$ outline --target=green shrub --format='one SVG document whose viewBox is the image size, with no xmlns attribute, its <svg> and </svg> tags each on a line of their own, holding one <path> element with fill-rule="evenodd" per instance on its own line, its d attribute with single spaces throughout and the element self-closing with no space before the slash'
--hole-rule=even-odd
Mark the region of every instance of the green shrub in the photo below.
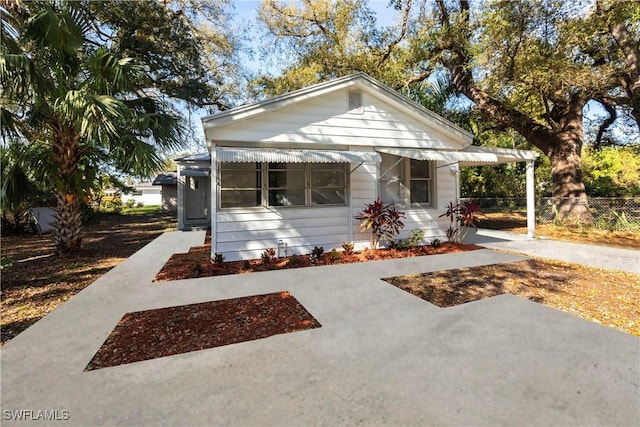
<svg viewBox="0 0 640 427">
<path fill-rule="evenodd" d="M 315 246 L 310 255 L 310 261 L 314 264 L 318 262 L 321 258 L 324 252 L 324 248 L 322 247 Z"/>
<path fill-rule="evenodd" d="M 288 263 L 291 267 L 295 267 L 299 266 L 300 262 L 299 258 L 296 254 L 292 254 L 288 259 Z"/>
<path fill-rule="evenodd" d="M 399 249 L 406 249 L 415 247 L 421 245 L 425 234 L 424 230 L 420 229 L 415 229 L 410 232 L 409 237 L 405 239 L 401 239 L 393 242 L 392 247 Z"/>
<path fill-rule="evenodd" d="M 7 256 L 2 256 L 0 259 L 0 270 L 13 266 L 15 262 L 15 260 L 13 257 Z"/>
<path fill-rule="evenodd" d="M 341 245 L 344 251 L 345 255 L 350 255 L 353 253 L 354 249 L 354 243 L 350 242 L 343 242 Z"/>
<path fill-rule="evenodd" d="M 192 264 L 191 270 L 193 274 L 193 277 L 197 277 L 196 278 L 200 276 L 204 270 L 204 268 L 200 262 L 196 262 Z"/>
<path fill-rule="evenodd" d="M 220 265 L 222 265 L 224 262 L 224 258 L 225 260 L 223 253 L 215 253 L 213 260 L 215 264 Z"/>
</svg>

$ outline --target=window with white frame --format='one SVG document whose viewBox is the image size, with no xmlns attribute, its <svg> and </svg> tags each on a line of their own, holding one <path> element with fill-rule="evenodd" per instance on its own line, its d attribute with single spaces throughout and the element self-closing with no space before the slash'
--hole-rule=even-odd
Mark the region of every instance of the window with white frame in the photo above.
<svg viewBox="0 0 640 427">
<path fill-rule="evenodd" d="M 379 193 L 383 203 L 392 203 L 404 209 L 425 207 L 430 208 L 435 207 L 435 190 L 434 173 L 435 169 L 433 161 L 424 161 L 383 154 L 380 169 Z"/>
<path fill-rule="evenodd" d="M 220 208 L 238 208 L 262 206 L 285 207 L 304 207 L 328 205 L 346 205 L 347 196 L 347 164 L 341 163 L 322 164 L 318 163 L 309 164 L 299 163 L 220 163 Z"/>
<path fill-rule="evenodd" d="M 409 197 L 410 205 L 420 207 L 420 206 L 429 207 L 433 206 L 433 182 L 432 178 L 433 172 L 433 162 L 421 160 L 408 159 L 409 163 L 407 180 L 409 181 Z"/>
</svg>

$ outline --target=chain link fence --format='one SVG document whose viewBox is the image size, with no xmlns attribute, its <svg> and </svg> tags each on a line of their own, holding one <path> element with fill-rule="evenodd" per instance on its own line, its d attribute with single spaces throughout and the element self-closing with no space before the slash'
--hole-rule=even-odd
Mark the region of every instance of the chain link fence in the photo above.
<svg viewBox="0 0 640 427">
<path fill-rule="evenodd" d="M 613 231 L 640 232 L 640 197 L 626 198 L 611 198 L 589 197 L 587 204 L 593 219 L 589 225 L 595 228 Z M 526 212 L 526 198 L 513 198 L 484 198 L 474 199 L 479 205 L 482 212 Z M 537 224 L 562 223 L 562 219 L 558 214 L 558 200 L 550 197 L 536 198 L 536 220 Z M 562 203 L 573 205 L 580 203 L 578 199 L 561 199 Z"/>
</svg>

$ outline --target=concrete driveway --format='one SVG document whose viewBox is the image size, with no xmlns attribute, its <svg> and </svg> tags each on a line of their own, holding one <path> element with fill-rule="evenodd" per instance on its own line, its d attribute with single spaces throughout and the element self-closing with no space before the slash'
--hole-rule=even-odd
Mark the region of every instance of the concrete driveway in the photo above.
<svg viewBox="0 0 640 427">
<path fill-rule="evenodd" d="M 554 240 L 543 238 L 527 239 L 526 235 L 509 232 L 494 230 L 480 229 L 476 232 L 470 232 L 464 242 L 478 244 L 488 248 L 504 250 L 540 257 L 544 257 L 601 268 L 625 271 L 640 274 L 640 251 L 632 249 L 604 246 Z"/>
<path fill-rule="evenodd" d="M 201 243 L 204 232 L 176 232 L 164 234 L 17 337 L 2 348 L 2 425 L 46 424 L 35 418 L 45 410 L 67 420 L 51 422 L 56 425 L 565 425 L 638 425 L 640 421 L 640 341 L 635 337 L 508 294 L 443 310 L 381 281 L 382 277 L 520 260 L 522 256 L 488 250 L 371 263 L 309 268 L 151 284 L 151 279 L 171 254 Z M 123 314 L 127 312 L 271 292 L 288 289 L 321 324 L 321 328 L 89 372 L 82 371 Z M 15 421 L 19 415 L 32 421 Z"/>
</svg>

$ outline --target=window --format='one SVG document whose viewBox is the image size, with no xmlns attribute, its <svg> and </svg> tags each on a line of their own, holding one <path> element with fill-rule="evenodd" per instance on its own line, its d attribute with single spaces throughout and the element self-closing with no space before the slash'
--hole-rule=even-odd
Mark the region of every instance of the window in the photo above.
<svg viewBox="0 0 640 427">
<path fill-rule="evenodd" d="M 286 206 L 297 207 L 329 205 L 345 205 L 347 199 L 346 195 L 347 183 L 347 165 L 342 163 L 319 164 L 285 163 L 220 163 L 220 208 L 239 208 L 263 206 L 285 207 Z"/>
<path fill-rule="evenodd" d="M 225 163 L 220 169 L 220 185 L 221 189 L 220 198 L 220 208 L 243 207 L 253 207 L 262 205 L 262 165 L 259 163 Z"/>
<path fill-rule="evenodd" d="M 268 206 L 305 206 L 307 203 L 306 195 L 305 178 L 306 173 L 304 164 L 290 163 L 269 163 L 268 168 Z"/>
<path fill-rule="evenodd" d="M 330 205 L 345 204 L 346 200 L 346 170 L 344 164 L 312 164 L 310 167 L 310 185 L 311 205 Z"/>
<path fill-rule="evenodd" d="M 379 193 L 383 203 L 392 203 L 405 209 L 414 208 L 431 208 L 435 207 L 435 162 L 416 160 L 383 153 L 380 168 Z"/>
<path fill-rule="evenodd" d="M 411 206 L 417 205 L 420 206 L 432 206 L 432 162 L 412 159 L 409 159 L 409 174 L 408 178 L 409 182 L 409 197 Z"/>
</svg>

